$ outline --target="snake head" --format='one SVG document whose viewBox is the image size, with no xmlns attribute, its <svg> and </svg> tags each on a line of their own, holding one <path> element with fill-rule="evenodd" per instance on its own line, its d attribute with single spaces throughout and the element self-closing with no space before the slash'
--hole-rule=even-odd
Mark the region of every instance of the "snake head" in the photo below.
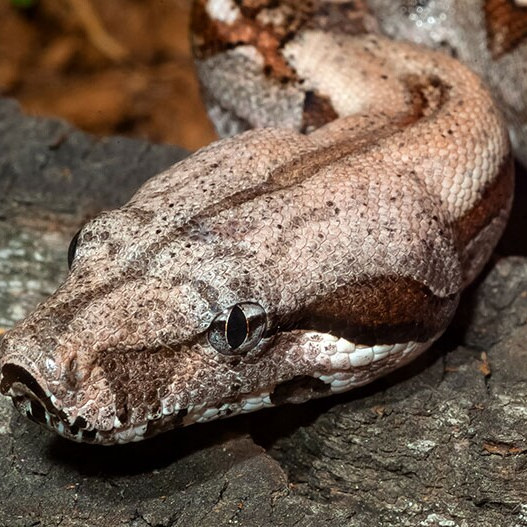
<svg viewBox="0 0 527 527">
<path fill-rule="evenodd" d="M 439 213 L 415 234 L 412 222 L 433 205 L 425 195 L 412 198 L 413 181 L 377 185 L 345 166 L 314 163 L 309 156 L 318 149 L 297 133 L 270 129 L 253 132 L 216 143 L 147 182 L 126 206 L 101 214 L 83 227 L 70 246 L 71 271 L 57 291 L 4 337 L 0 345 L 0 389 L 24 415 L 72 440 L 104 444 L 137 441 L 168 429 L 290 402 L 296 403 L 361 385 L 401 364 L 429 346 L 445 327 L 457 303 L 460 277 L 456 256 Z M 392 220 L 394 207 L 411 211 L 410 220 L 396 224 Z M 363 197 L 368 188 L 377 201 L 374 213 Z M 338 172 L 345 168 L 349 187 L 343 191 Z M 418 265 L 426 255 L 429 266 Z M 426 284 L 441 284 L 434 290 Z"/>
<path fill-rule="evenodd" d="M 157 315 L 160 303 L 148 297 L 148 290 L 137 283 L 135 299 L 122 297 L 112 304 L 107 296 L 101 312 L 94 302 L 80 308 L 77 315 L 67 323 L 57 312 L 61 296 L 76 284 L 71 278 L 63 287 L 21 325 L 9 332 L 1 344 L 1 367 L 0 392 L 11 397 L 17 410 L 32 420 L 71 440 L 107 445 L 142 440 L 165 430 L 253 411 L 285 403 L 300 403 L 313 398 L 341 392 L 370 381 L 398 363 L 403 364 L 427 348 L 438 335 L 422 341 L 373 345 L 358 345 L 338 335 L 339 330 L 330 333 L 310 329 L 307 321 L 295 328 L 280 327 L 262 305 L 253 301 L 237 303 L 229 307 L 209 312 L 205 305 L 193 331 L 180 331 L 176 339 L 164 329 L 178 323 L 169 310 Z M 187 287 L 184 292 L 196 301 L 203 292 L 199 286 L 193 292 Z M 27 333 L 37 327 L 46 333 L 52 330 L 56 338 Z M 100 328 L 94 333 L 90 327 L 96 313 Z M 170 302 L 160 304 L 166 309 Z M 166 291 L 175 297 L 174 290 Z M 127 305 L 126 313 L 120 308 Z"/>
</svg>

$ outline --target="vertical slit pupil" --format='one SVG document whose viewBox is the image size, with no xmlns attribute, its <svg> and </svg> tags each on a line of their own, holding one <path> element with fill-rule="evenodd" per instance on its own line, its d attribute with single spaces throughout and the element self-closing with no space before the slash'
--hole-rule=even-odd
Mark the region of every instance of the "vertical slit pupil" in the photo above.
<svg viewBox="0 0 527 527">
<path fill-rule="evenodd" d="M 231 311 L 228 318 L 226 328 L 226 336 L 229 346 L 233 349 L 237 348 L 247 339 L 248 329 L 247 320 L 243 311 L 238 306 L 234 306 Z"/>
</svg>

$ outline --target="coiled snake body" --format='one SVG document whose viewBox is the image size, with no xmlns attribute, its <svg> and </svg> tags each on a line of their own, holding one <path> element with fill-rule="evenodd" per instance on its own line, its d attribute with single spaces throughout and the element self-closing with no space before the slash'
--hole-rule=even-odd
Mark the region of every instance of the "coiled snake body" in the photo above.
<svg viewBox="0 0 527 527">
<path fill-rule="evenodd" d="M 107 444 L 139 440 L 166 429 L 343 391 L 370 381 L 407 362 L 430 346 L 447 327 L 462 291 L 487 261 L 504 227 L 511 202 L 513 174 L 508 135 L 502 117 L 479 77 L 447 55 L 379 36 L 375 13 L 384 2 L 232 0 L 196 0 L 192 25 L 197 63 L 211 115 L 220 133 L 240 135 L 214 143 L 147 182 L 123 208 L 103 213 L 85 225 L 71 245 L 71 274 L 53 295 L 6 335 L 0 346 L 1 392 L 12 397 L 17 409 L 70 439 Z M 524 21 L 511 38 L 499 32 L 503 56 L 526 52 L 522 43 L 526 12 L 519 2 L 492 0 L 472 3 L 482 16 L 499 3 Z M 446 2 L 405 3 L 407 20 Z M 522 145 L 522 119 L 512 123 L 516 145 Z M 500 62 L 488 44 L 488 61 Z M 496 94 L 507 112 L 506 96 Z"/>
</svg>

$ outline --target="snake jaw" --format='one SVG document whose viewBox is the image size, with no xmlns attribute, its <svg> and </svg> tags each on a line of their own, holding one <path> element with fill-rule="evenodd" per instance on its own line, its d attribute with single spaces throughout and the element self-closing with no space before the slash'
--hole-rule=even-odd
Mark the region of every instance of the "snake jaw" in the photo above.
<svg viewBox="0 0 527 527">
<path fill-rule="evenodd" d="M 226 378 L 230 373 L 232 389 L 218 386 L 214 394 L 204 395 L 202 382 L 208 382 L 193 376 L 191 381 L 174 376 L 171 384 L 165 387 L 166 396 L 147 407 L 129 407 L 130 415 L 123 415 L 117 407 L 118 393 L 110 387 L 108 380 L 96 373 L 76 386 L 75 390 L 60 394 L 60 400 L 53 392 L 53 384 L 61 384 L 57 380 L 48 382 L 38 368 L 25 357 L 12 353 L 5 356 L 0 367 L 1 374 L 0 387 L 2 393 L 11 397 L 17 410 L 28 418 L 70 440 L 95 444 L 108 445 L 140 441 L 170 429 L 256 411 L 286 403 L 300 403 L 310 399 L 344 391 L 368 383 L 398 365 L 404 364 L 429 347 L 437 336 L 422 342 L 366 346 L 357 344 L 331 334 L 312 331 L 294 330 L 279 334 L 264 344 L 259 363 L 252 358 L 235 363 L 232 358 L 219 357 L 216 366 L 206 363 L 212 373 L 222 367 Z M 89 393 L 89 397 L 79 398 L 81 391 Z"/>
<path fill-rule="evenodd" d="M 106 445 L 120 444 L 139 441 L 167 430 L 195 423 L 203 423 L 211 420 L 256 410 L 273 405 L 270 400 L 268 393 L 244 398 L 238 403 L 224 403 L 212 408 L 205 403 L 191 404 L 184 408 L 176 404 L 162 407 L 161 415 L 150 416 L 145 421 L 125 424 L 116 416 L 115 405 L 108 406 L 106 414 L 112 414 L 114 426 L 108 429 L 98 429 L 83 416 L 82 408 L 71 407 L 67 410 L 48 388 L 42 388 L 47 384 L 36 368 L 25 360 L 17 361 L 14 356 L 4 358 L 1 370 L 0 389 L 3 394 L 11 398 L 17 411 L 31 420 L 67 439 L 79 442 Z"/>
</svg>

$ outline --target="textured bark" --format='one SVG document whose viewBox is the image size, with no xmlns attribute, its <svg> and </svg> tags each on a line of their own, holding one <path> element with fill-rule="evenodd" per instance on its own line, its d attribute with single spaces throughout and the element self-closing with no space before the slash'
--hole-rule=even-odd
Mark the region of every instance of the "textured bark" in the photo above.
<svg viewBox="0 0 527 527">
<path fill-rule="evenodd" d="M 453 327 L 430 352 L 406 368 L 360 391 L 296 406 L 290 406 L 168 433 L 143 443 L 107 448 L 73 444 L 61 439 L 14 413 L 8 400 L 0 399 L 0 525 L 8 527 L 36 525 L 51 526 L 251 526 L 520 526 L 527 525 L 527 404 L 527 258 L 509 257 L 496 260 L 483 279 L 466 294 Z M 75 130 L 64 122 L 24 117 L 13 102 L 0 100 L 0 327 L 6 329 L 55 287 L 66 272 L 65 253 L 71 234 L 99 209 L 112 207 L 126 200 L 140 183 L 184 155 L 178 148 L 119 138 L 99 140 Z M 518 203 L 502 253 L 525 252 L 525 206 Z"/>
</svg>

